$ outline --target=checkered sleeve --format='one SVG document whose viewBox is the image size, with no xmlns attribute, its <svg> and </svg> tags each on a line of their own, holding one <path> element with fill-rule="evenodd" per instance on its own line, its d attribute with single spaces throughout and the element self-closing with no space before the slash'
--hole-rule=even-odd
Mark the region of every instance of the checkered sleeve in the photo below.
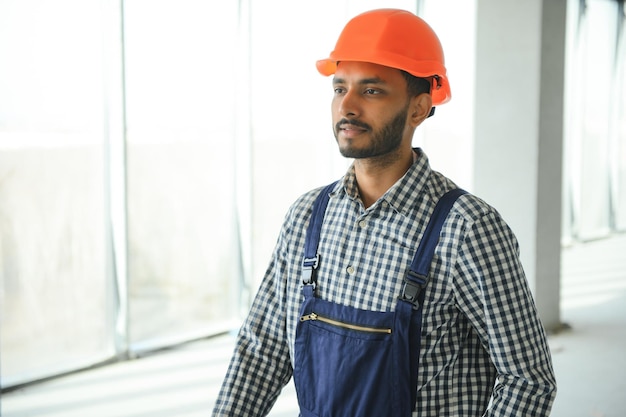
<svg viewBox="0 0 626 417">
<path fill-rule="evenodd" d="M 293 372 L 290 361 L 285 322 L 285 297 L 284 284 L 287 265 L 284 254 L 289 234 L 286 220 L 281 231 L 269 265 L 248 314 L 238 334 L 235 349 L 213 411 L 213 416 L 244 416 L 251 417 L 268 415 L 281 390 L 291 377 Z"/>
<path fill-rule="evenodd" d="M 468 230 L 460 248 L 457 266 L 458 282 L 457 288 L 460 307 L 471 323 L 497 371 L 498 376 L 492 397 L 491 405 L 483 416 L 548 416 L 556 391 L 556 384 L 549 350 L 544 329 L 539 319 L 533 299 L 518 256 L 519 248 L 514 234 L 495 210 L 488 210 L 481 215 Z"/>
</svg>

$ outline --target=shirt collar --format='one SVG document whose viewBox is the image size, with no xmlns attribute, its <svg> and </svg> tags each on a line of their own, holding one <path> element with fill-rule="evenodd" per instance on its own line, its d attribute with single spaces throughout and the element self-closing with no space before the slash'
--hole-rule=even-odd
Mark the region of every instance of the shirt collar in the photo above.
<svg viewBox="0 0 626 417">
<path fill-rule="evenodd" d="M 421 148 L 414 148 L 414 162 L 405 175 L 396 182 L 372 207 L 376 206 L 383 201 L 386 202 L 398 212 L 405 214 L 410 210 L 414 209 L 416 205 L 418 196 L 424 188 L 430 175 L 431 171 L 428 158 Z M 360 200 L 355 173 L 354 164 L 351 164 L 343 179 L 343 187 L 338 192 L 345 192 L 346 195 L 353 200 Z"/>
</svg>

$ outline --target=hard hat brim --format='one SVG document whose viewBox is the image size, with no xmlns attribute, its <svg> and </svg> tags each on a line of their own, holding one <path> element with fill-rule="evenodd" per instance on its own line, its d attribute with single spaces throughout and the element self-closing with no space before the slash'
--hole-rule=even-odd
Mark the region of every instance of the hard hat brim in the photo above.
<svg viewBox="0 0 626 417">
<path fill-rule="evenodd" d="M 436 75 L 439 76 L 439 86 L 431 92 L 431 94 L 433 101 L 433 105 L 439 105 L 448 102 L 451 98 L 451 94 L 446 72 L 445 68 L 440 69 L 442 70 L 434 73 L 422 73 L 406 67 L 404 68 L 400 68 L 396 65 L 387 65 L 379 59 L 369 59 L 365 58 L 355 59 L 356 58 L 344 59 L 327 58 L 316 61 L 316 67 L 319 73 L 324 76 L 329 76 L 335 74 L 337 67 L 337 63 L 341 61 L 362 62 L 368 62 L 393 68 L 405 71 L 417 77 L 424 78 L 431 77 Z"/>
</svg>

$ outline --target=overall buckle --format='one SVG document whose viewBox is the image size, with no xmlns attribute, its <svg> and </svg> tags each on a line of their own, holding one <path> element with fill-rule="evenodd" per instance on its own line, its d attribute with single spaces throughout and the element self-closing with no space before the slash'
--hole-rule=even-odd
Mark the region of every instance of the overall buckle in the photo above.
<svg viewBox="0 0 626 417">
<path fill-rule="evenodd" d="M 429 277 L 424 275 L 419 274 L 413 271 L 409 271 L 408 274 L 413 279 L 405 278 L 402 287 L 401 294 L 399 298 L 401 300 L 409 302 L 413 305 L 413 309 L 418 310 L 420 307 L 419 296 L 424 288 L 428 285 Z"/>
<path fill-rule="evenodd" d="M 320 258 L 318 253 L 314 258 L 305 258 L 303 262 L 302 271 L 302 281 L 304 285 L 308 285 L 315 284 L 314 275 L 314 271 L 318 268 L 319 264 L 319 260 Z"/>
</svg>

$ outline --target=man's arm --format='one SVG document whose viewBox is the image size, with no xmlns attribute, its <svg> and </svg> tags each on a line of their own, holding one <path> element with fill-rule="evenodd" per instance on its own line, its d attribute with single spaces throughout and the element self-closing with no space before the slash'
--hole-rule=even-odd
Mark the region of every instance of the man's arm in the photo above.
<svg viewBox="0 0 626 417">
<path fill-rule="evenodd" d="M 556 393 L 556 385 L 550 353 L 544 329 L 540 321 L 518 254 L 518 243 L 511 230 L 496 212 L 492 211 L 486 214 L 472 225 L 461 247 L 457 264 L 464 294 L 471 307 L 463 309 L 479 336 L 484 347 L 488 352 L 498 374 L 490 408 L 485 412 L 484 416 L 548 416 Z"/>
<path fill-rule="evenodd" d="M 268 414 L 284 386 L 292 376 L 292 372 L 285 329 L 284 299 L 280 292 L 282 287 L 279 282 L 284 273 L 280 252 L 281 242 L 285 240 L 280 238 L 273 257 L 248 315 L 237 336 L 235 349 L 213 411 L 213 416 L 244 416 L 248 417 L 264 416 Z"/>
</svg>

